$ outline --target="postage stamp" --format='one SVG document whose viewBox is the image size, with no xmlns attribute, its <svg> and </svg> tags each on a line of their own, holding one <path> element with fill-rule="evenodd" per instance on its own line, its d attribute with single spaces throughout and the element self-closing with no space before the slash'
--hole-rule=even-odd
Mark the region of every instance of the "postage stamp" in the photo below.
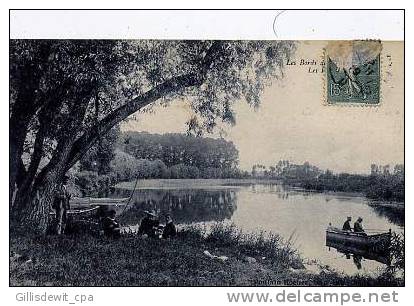
<svg viewBox="0 0 414 306">
<path fill-rule="evenodd" d="M 378 105 L 380 101 L 381 60 L 380 56 L 382 45 L 380 41 L 334 41 L 329 43 L 326 49 L 326 103 L 332 105 L 337 104 Z"/>
</svg>

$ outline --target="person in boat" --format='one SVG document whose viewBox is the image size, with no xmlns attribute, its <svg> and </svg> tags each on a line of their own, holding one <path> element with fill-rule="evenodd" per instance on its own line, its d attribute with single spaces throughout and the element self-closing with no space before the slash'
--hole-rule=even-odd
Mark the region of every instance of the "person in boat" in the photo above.
<svg viewBox="0 0 414 306">
<path fill-rule="evenodd" d="M 363 220 L 362 216 L 361 218 L 360 216 L 354 224 L 354 232 L 357 233 L 365 234 L 366 235 L 365 231 L 364 230 L 362 224 Z"/>
<path fill-rule="evenodd" d="M 176 228 L 173 222 L 171 215 L 167 214 L 166 217 L 166 224 L 163 230 L 162 237 L 162 238 L 166 239 L 173 238 L 175 237 L 177 233 Z"/>
<path fill-rule="evenodd" d="M 55 224 L 56 224 L 55 232 L 59 235 L 64 233 L 66 228 L 67 222 L 67 212 L 70 208 L 70 201 L 71 195 L 67 188 L 69 177 L 65 175 L 61 184 L 57 189 L 56 192 L 55 198 L 53 202 L 52 207 L 55 211 L 56 220 Z"/>
<path fill-rule="evenodd" d="M 120 236 L 120 224 L 116 221 L 115 216 L 116 218 L 116 211 L 114 210 L 110 210 L 105 218 L 103 218 L 103 228 L 105 236 L 109 238 L 119 238 Z"/>
<path fill-rule="evenodd" d="M 346 221 L 344 222 L 342 230 L 345 231 L 352 231 L 351 222 L 352 218 L 349 216 L 348 216 Z"/>
<path fill-rule="evenodd" d="M 153 238 L 156 237 L 157 229 L 159 225 L 159 221 L 157 216 L 154 210 L 150 211 L 145 211 L 145 216 L 141 221 L 138 231 L 139 236 L 140 235 L 146 235 Z"/>
</svg>

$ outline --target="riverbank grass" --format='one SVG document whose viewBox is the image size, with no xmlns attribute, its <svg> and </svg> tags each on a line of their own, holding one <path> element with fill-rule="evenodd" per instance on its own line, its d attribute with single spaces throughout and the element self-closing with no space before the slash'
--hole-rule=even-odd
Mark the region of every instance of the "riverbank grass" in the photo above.
<svg viewBox="0 0 414 306">
<path fill-rule="evenodd" d="M 327 270 L 317 273 L 307 271 L 296 249 L 276 235 L 253 235 L 245 234 L 232 225 L 217 224 L 208 233 L 201 228 L 192 227 L 181 231 L 175 240 L 144 239 L 132 234 L 128 234 L 117 240 L 84 235 L 67 237 L 48 236 L 44 237 L 11 236 L 10 273 L 10 285 L 15 286 L 265 286 L 286 285 L 305 286 L 352 285 L 364 286 L 387 285 L 401 285 L 398 280 L 387 278 L 349 277 Z"/>
</svg>

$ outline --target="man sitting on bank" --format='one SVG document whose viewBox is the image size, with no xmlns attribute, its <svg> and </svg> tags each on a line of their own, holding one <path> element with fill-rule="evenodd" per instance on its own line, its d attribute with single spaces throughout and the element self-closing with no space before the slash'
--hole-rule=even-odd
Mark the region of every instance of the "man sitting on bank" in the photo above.
<svg viewBox="0 0 414 306">
<path fill-rule="evenodd" d="M 159 221 L 156 214 L 154 210 L 150 211 L 145 211 L 144 210 L 145 216 L 141 221 L 138 231 L 139 236 L 140 235 L 147 235 L 147 236 L 152 238 L 156 237 L 156 232 L 159 225 Z"/>
<path fill-rule="evenodd" d="M 166 224 L 163 231 L 162 236 L 162 238 L 166 239 L 173 238 L 175 237 L 177 233 L 176 228 L 170 215 L 166 215 Z"/>
<path fill-rule="evenodd" d="M 105 236 L 111 238 L 119 238 L 120 236 L 120 227 L 119 223 L 115 220 L 116 212 L 115 210 L 111 210 L 108 212 L 108 216 L 106 216 L 103 220 L 103 228 Z"/>
</svg>

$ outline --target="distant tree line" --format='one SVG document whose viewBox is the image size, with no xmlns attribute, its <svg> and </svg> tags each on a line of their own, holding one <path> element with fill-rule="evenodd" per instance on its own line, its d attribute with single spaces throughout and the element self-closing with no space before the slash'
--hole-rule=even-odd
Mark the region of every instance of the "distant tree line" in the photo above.
<svg viewBox="0 0 414 306">
<path fill-rule="evenodd" d="M 204 137 L 197 137 L 189 135 L 174 133 L 162 134 L 152 134 L 144 132 L 128 132 L 123 133 L 118 144 L 118 150 L 112 163 L 112 168 L 120 180 L 130 180 L 134 178 L 160 178 L 181 179 L 188 178 L 192 179 L 197 178 L 235 178 L 242 177 L 243 173 L 238 168 L 238 163 L 239 153 L 235 146 L 232 142 L 221 139 L 216 139 Z"/>
<path fill-rule="evenodd" d="M 123 151 L 139 159 L 156 160 L 161 160 L 168 167 L 180 164 L 184 164 L 188 166 L 194 166 L 200 169 L 212 168 L 225 169 L 237 168 L 238 164 L 238 151 L 232 142 L 221 139 L 216 139 L 204 137 L 197 137 L 184 134 L 175 133 L 161 134 L 152 134 L 145 132 L 127 132 L 122 135 L 124 142 Z"/>
<path fill-rule="evenodd" d="M 395 165 L 393 171 L 389 165 L 380 165 L 372 164 L 370 175 L 342 173 L 335 174 L 330 170 L 323 171 L 317 167 L 306 162 L 302 164 L 296 164 L 286 160 L 282 160 L 273 166 L 267 167 L 261 164 L 252 166 L 252 176 L 258 178 L 273 178 L 282 180 L 286 184 L 302 187 L 309 190 L 324 191 L 351 192 L 360 192 L 365 194 L 368 198 L 381 200 L 398 201 L 404 201 L 405 195 L 405 188 L 404 165 L 400 164 Z"/>
<path fill-rule="evenodd" d="M 208 178 L 240 178 L 249 176 L 249 172 L 244 172 L 238 169 L 238 151 L 232 142 L 220 139 L 190 136 L 183 134 L 167 134 L 161 135 L 142 132 L 134 132 L 120 133 L 119 128 L 115 128 L 93 146 L 80 161 L 77 169 L 74 174 L 74 180 L 82 195 L 94 195 L 101 194 L 108 190 L 111 185 L 121 181 L 128 181 L 136 179 L 185 179 Z"/>
<path fill-rule="evenodd" d="M 265 165 L 259 164 L 253 165 L 252 170 L 252 176 L 258 178 L 264 177 L 265 178 L 288 179 L 293 180 L 300 180 L 299 181 L 304 179 L 315 178 L 323 172 L 317 167 L 312 165 L 308 161 L 303 164 L 296 164 L 291 162 L 287 160 L 280 160 L 277 164 L 267 167 Z"/>
</svg>

